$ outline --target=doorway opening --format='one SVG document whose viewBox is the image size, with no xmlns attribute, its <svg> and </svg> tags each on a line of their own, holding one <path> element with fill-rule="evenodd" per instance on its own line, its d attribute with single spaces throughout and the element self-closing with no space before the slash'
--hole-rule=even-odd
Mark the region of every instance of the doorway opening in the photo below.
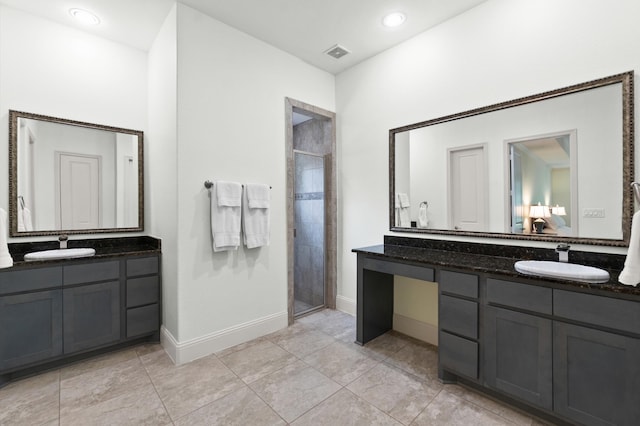
<svg viewBox="0 0 640 426">
<path fill-rule="evenodd" d="M 288 288 L 288 311 L 289 325 L 297 317 L 325 308 L 335 309 L 337 280 L 337 215 L 335 161 L 335 113 L 318 108 L 286 97 L 285 101 L 287 170 Z"/>
</svg>

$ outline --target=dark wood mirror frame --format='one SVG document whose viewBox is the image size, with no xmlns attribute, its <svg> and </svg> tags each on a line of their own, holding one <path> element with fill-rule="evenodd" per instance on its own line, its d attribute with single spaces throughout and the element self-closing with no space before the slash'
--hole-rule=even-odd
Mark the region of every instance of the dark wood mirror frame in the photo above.
<svg viewBox="0 0 640 426">
<path fill-rule="evenodd" d="M 86 234 L 132 232 L 139 232 L 144 230 L 144 159 L 143 155 L 144 135 L 142 131 L 121 128 L 84 122 L 65 119 L 43 115 L 10 110 L 9 116 L 9 232 L 11 237 L 22 237 L 70 234 Z M 18 171 L 17 167 L 18 161 L 18 118 L 30 119 L 73 126 L 131 135 L 137 137 L 138 141 L 137 151 L 138 161 L 137 177 L 138 181 L 138 226 L 132 227 L 84 229 L 66 229 L 46 230 L 18 231 L 18 181 Z"/>
<path fill-rule="evenodd" d="M 634 71 L 623 73 L 542 93 L 474 109 L 389 130 L 389 218 L 390 230 L 399 232 L 433 234 L 488 238 L 556 242 L 624 247 L 629 245 L 631 226 L 631 220 L 634 210 L 633 190 L 631 184 L 634 178 Z M 529 234 L 514 234 L 495 232 L 482 232 L 462 231 L 443 229 L 433 229 L 397 227 L 395 223 L 395 135 L 399 133 L 470 117 L 545 100 L 595 88 L 622 83 L 622 137 L 623 169 L 622 232 L 622 239 L 608 239 L 569 237 Z"/>
</svg>

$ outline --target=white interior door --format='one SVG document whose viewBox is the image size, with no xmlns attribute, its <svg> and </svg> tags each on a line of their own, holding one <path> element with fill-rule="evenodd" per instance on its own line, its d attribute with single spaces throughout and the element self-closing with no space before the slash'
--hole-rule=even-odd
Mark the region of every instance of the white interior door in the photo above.
<svg viewBox="0 0 640 426">
<path fill-rule="evenodd" d="M 101 157 L 69 153 L 57 153 L 59 176 L 56 192 L 59 200 L 59 219 L 60 229 L 94 229 L 100 227 L 100 219 L 101 197 L 100 190 L 101 184 L 100 179 Z"/>
<path fill-rule="evenodd" d="M 485 150 L 483 145 L 474 147 L 449 150 L 449 194 L 450 220 L 453 229 L 468 231 L 486 232 L 488 229 L 486 225 L 486 181 Z"/>
</svg>

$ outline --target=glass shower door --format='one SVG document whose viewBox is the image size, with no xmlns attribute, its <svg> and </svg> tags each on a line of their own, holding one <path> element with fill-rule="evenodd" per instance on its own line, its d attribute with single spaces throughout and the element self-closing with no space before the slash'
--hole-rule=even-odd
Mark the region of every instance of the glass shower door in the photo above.
<svg viewBox="0 0 640 426">
<path fill-rule="evenodd" d="M 324 275 L 325 251 L 324 156 L 316 154 L 294 150 L 294 166 L 295 170 L 294 183 L 295 230 L 294 247 L 294 315 L 299 315 L 325 306 L 325 282 Z"/>
</svg>

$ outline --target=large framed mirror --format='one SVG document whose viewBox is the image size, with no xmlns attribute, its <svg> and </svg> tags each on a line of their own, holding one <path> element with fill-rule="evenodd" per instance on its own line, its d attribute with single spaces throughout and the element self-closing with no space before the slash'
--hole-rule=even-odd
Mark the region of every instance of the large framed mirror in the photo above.
<svg viewBox="0 0 640 426">
<path fill-rule="evenodd" d="M 144 132 L 11 110 L 9 114 L 9 185 L 10 233 L 11 237 L 90 233 L 129 232 L 142 231 L 144 227 L 143 136 Z"/>
<path fill-rule="evenodd" d="M 600 79 L 389 130 L 389 222 L 391 231 L 564 242 L 614 246 L 628 246 L 634 204 L 631 185 L 634 175 L 633 70 Z"/>
</svg>

